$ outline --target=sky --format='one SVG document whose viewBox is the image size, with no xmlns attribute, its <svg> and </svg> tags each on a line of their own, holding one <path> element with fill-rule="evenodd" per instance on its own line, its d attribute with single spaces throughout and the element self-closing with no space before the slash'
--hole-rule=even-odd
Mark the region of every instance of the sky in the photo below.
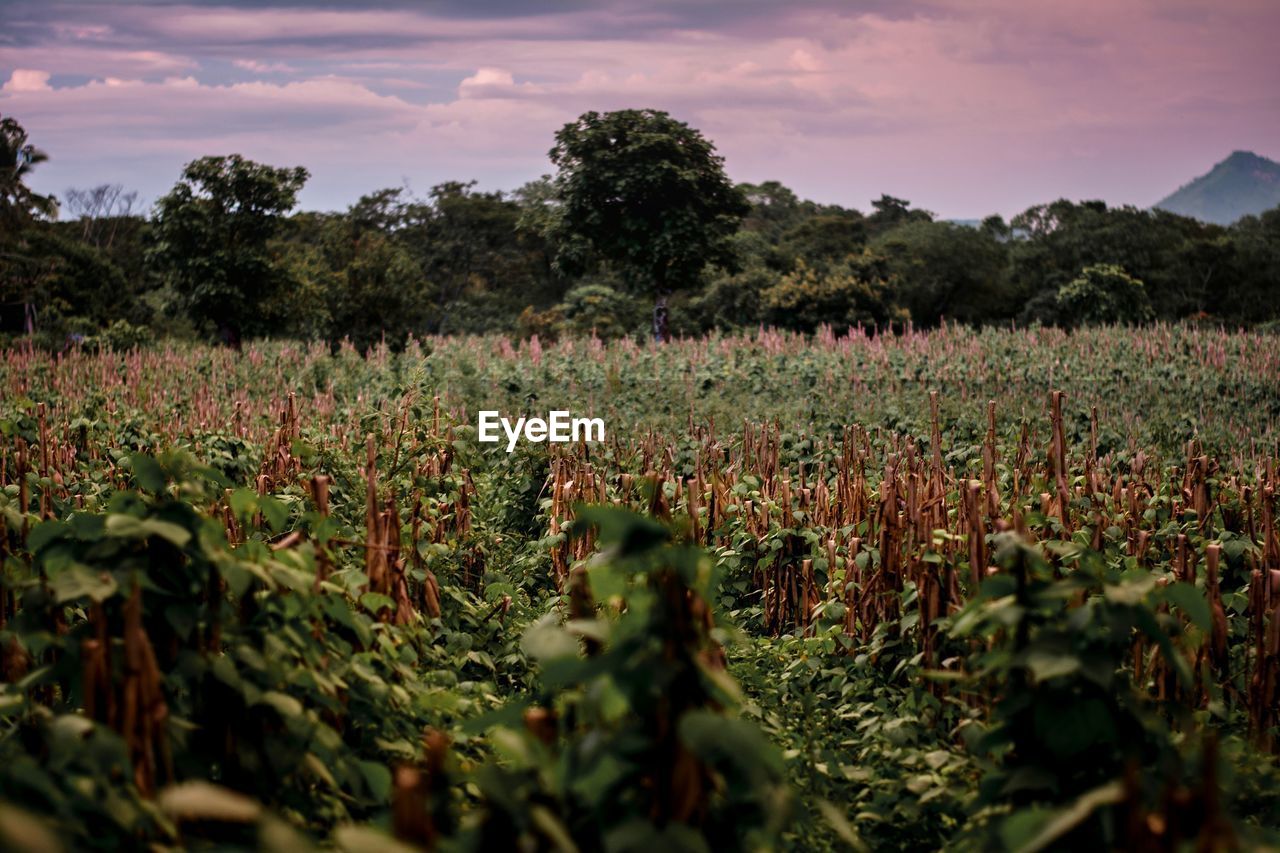
<svg viewBox="0 0 1280 853">
<path fill-rule="evenodd" d="M 951 219 L 1006 215 L 1061 197 L 1149 206 L 1239 148 L 1280 160 L 1280 0 L 679 0 L 595 2 L 584 0 L 427 0 L 365 4 L 341 0 L 65 3 L 57 0 L 0 0 L 0 114 L 15 116 L 51 158 L 34 172 L 30 184 L 44 193 L 118 182 L 150 202 L 173 186 L 184 163 L 204 155 L 236 153 L 278 166 L 304 165 L 313 174 L 300 199 L 306 209 L 342 209 L 377 188 L 406 185 L 420 195 L 444 180 L 476 180 L 482 189 L 513 189 L 551 170 L 547 157 L 556 129 L 586 110 L 655 107 L 695 126 L 716 144 L 734 181 L 779 180 L 806 198 L 868 210 L 870 200 L 888 192 Z"/>
</svg>

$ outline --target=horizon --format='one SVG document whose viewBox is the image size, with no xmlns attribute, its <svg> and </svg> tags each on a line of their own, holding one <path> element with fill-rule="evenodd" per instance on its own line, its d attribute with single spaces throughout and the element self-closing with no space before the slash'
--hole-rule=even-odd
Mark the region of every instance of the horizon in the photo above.
<svg viewBox="0 0 1280 853">
<path fill-rule="evenodd" d="M 509 191 L 552 170 L 546 156 L 558 128 L 587 110 L 658 108 L 704 132 L 724 158 L 735 182 L 779 181 L 806 199 L 861 209 L 884 192 L 953 220 L 1012 214 L 1063 197 L 1148 208 L 1240 149 L 1277 160 L 1280 96 L 1270 86 L 1280 68 L 1269 47 L 1280 30 L 1280 9 L 1252 0 L 1221 3 L 1083 0 L 1050 9 L 1027 9 L 1009 0 L 965 5 L 949 0 L 835 2 L 816 0 L 776 9 L 763 2 L 678 4 L 490 3 L 481 12 L 461 2 L 360 4 L 348 2 L 41 4 L 21 0 L 0 5 L 7 26 L 0 36 L 0 113 L 16 117 L 51 158 L 32 173 L 32 187 L 62 197 L 68 188 L 119 182 L 149 206 L 175 183 L 184 164 L 201 156 L 236 153 L 277 166 L 306 166 L 312 175 L 300 198 L 303 210 L 342 210 L 374 189 L 407 184 L 416 195 L 445 180 L 476 180 L 480 189 Z"/>
</svg>

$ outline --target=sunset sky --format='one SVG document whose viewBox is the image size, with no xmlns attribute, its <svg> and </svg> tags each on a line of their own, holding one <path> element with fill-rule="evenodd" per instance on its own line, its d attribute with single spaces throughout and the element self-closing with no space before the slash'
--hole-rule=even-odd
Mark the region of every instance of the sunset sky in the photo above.
<svg viewBox="0 0 1280 853">
<path fill-rule="evenodd" d="M 871 0 L 778 3 L 734 0 L 599 3 L 538 0 L 359 4 L 351 2 L 197 3 L 67 3 L 0 0 L 0 114 L 15 115 L 53 159 L 37 169 L 32 184 L 45 192 L 118 181 L 150 202 L 174 183 L 183 163 L 201 155 L 236 153 L 277 165 L 304 165 L 313 175 L 302 197 L 305 208 L 343 208 L 369 190 L 406 183 L 419 194 L 442 180 L 476 178 L 482 188 L 511 189 L 546 172 L 554 130 L 583 111 L 635 107 L 665 109 L 713 139 L 736 181 L 780 180 L 806 197 L 864 209 L 883 191 L 953 218 L 1012 213 L 1061 196 L 1148 206 L 1238 148 L 1280 160 L 1280 3 L 1275 0 Z"/>
</svg>

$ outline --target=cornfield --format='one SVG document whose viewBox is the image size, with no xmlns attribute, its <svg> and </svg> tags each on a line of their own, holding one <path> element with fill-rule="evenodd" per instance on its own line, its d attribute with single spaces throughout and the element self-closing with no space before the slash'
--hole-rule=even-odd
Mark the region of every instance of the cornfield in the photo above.
<svg viewBox="0 0 1280 853">
<path fill-rule="evenodd" d="M 0 815 L 56 848 L 221 844 L 274 850 L 331 843 L 351 851 L 395 837 L 422 848 L 647 849 L 661 842 L 694 848 L 984 848 L 1244 849 L 1280 838 L 1275 756 L 1280 750 L 1280 338 L 1240 332 L 1160 325 L 1149 330 L 942 330 L 889 336 L 858 328 L 806 337 L 769 331 L 648 346 L 591 339 L 425 338 L 399 353 L 264 342 L 237 352 L 197 347 L 50 354 L 9 349 L 0 360 L 0 681 Z M 604 442 L 503 447 L 475 441 L 479 409 L 517 413 L 563 409 L 605 419 Z"/>
</svg>

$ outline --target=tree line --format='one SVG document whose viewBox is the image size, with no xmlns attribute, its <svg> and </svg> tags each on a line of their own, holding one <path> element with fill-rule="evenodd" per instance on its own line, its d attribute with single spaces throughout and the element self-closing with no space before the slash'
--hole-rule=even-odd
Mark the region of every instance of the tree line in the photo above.
<svg viewBox="0 0 1280 853">
<path fill-rule="evenodd" d="M 733 184 L 712 144 L 695 129 L 657 110 L 586 113 L 557 133 L 550 158 L 556 172 L 511 192 L 481 192 L 474 182 L 443 182 L 420 196 L 403 187 L 376 190 L 341 212 L 297 211 L 297 197 L 310 175 L 301 167 L 274 167 L 235 155 L 207 157 L 188 163 L 172 190 L 147 211 L 138 209 L 136 194 L 110 183 L 53 197 L 30 191 L 26 178 L 46 158 L 13 116 L 0 119 L 0 330 L 57 346 L 82 337 L 126 346 L 160 336 L 204 337 L 235 345 L 243 338 L 263 336 L 397 344 L 414 335 L 500 332 L 515 335 L 673 335 L 765 325 L 808 331 L 829 326 L 928 327 L 941 323 L 1074 325 L 1192 319 L 1243 325 L 1275 323 L 1280 316 L 1280 208 L 1221 227 L 1159 210 L 1062 200 L 1033 207 L 1007 221 L 994 215 L 977 224 L 954 224 L 887 194 L 872 202 L 869 212 L 804 200 L 779 182 Z"/>
</svg>

